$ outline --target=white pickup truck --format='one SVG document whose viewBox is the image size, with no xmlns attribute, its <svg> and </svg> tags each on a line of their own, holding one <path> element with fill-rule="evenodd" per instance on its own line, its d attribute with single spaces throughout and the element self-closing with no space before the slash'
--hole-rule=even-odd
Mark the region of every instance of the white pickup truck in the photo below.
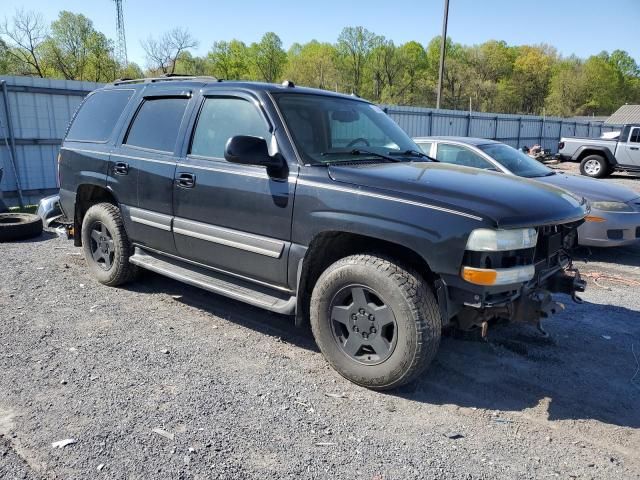
<svg viewBox="0 0 640 480">
<path fill-rule="evenodd" d="M 640 172 L 640 124 L 624 125 L 617 140 L 600 138 L 601 139 L 569 137 L 560 139 L 558 155 L 562 160 L 580 161 L 580 170 L 583 175 L 596 178 L 602 178 L 616 171 Z"/>
</svg>

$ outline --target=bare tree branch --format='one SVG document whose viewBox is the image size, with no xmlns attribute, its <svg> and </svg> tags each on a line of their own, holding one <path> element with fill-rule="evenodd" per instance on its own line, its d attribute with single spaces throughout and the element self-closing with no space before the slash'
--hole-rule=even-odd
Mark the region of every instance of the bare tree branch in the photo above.
<svg viewBox="0 0 640 480">
<path fill-rule="evenodd" d="M 41 15 L 34 12 L 27 12 L 22 9 L 16 11 L 10 23 L 6 17 L 0 26 L 0 36 L 4 38 L 8 46 L 7 52 L 18 64 L 28 66 L 29 73 L 34 73 L 41 77 L 44 77 L 44 70 L 42 65 L 40 48 L 48 36 L 48 32 L 47 27 Z"/>
<path fill-rule="evenodd" d="M 174 74 L 178 57 L 183 52 L 198 46 L 198 41 L 194 39 L 186 29 L 180 28 L 175 28 L 170 31 L 165 33 L 158 39 L 150 37 L 140 43 L 145 52 L 149 68 L 153 70 L 160 71 L 165 74 L 169 73 Z"/>
</svg>

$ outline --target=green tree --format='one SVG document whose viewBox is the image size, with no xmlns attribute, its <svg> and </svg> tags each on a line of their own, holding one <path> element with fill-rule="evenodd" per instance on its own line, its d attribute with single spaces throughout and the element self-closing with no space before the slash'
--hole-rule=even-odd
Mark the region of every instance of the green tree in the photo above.
<svg viewBox="0 0 640 480">
<path fill-rule="evenodd" d="M 219 78 L 236 80 L 245 79 L 249 77 L 248 52 L 248 47 L 242 42 L 236 39 L 229 41 L 219 41 L 214 43 L 211 49 L 207 54 L 207 63 L 211 74 Z"/>
<path fill-rule="evenodd" d="M 113 48 L 112 44 L 105 35 L 95 30 L 92 21 L 83 15 L 62 11 L 59 15 L 58 19 L 51 24 L 51 34 L 45 43 L 46 50 L 52 66 L 56 73 L 66 79 L 101 81 L 111 81 L 118 75 L 119 66 L 113 57 Z"/>
<path fill-rule="evenodd" d="M 286 63 L 287 57 L 286 53 L 283 49 L 281 40 L 274 32 L 268 32 L 261 38 L 260 42 L 251 44 L 249 50 L 250 64 L 254 69 L 255 76 L 269 83 L 275 82 L 280 78 Z"/>
<path fill-rule="evenodd" d="M 287 54 L 287 64 L 284 75 L 288 79 L 297 84 L 316 88 L 337 90 L 339 80 L 337 64 L 337 53 L 336 49 L 333 45 L 313 40 L 303 45 L 297 43 L 292 45 Z"/>
<path fill-rule="evenodd" d="M 355 27 L 345 27 L 338 37 L 337 48 L 345 85 L 353 93 L 359 94 L 361 90 L 363 79 L 365 66 L 375 45 L 377 38 L 375 34 L 360 26 Z"/>
<path fill-rule="evenodd" d="M 601 56 L 593 56 L 586 60 L 583 67 L 585 87 L 585 97 L 581 109 L 585 114 L 592 115 L 609 115 L 624 103 L 624 77 L 618 68 L 606 59 Z"/>
<path fill-rule="evenodd" d="M 573 57 L 568 59 L 560 61 L 553 69 L 549 87 L 549 92 L 545 100 L 546 112 L 548 114 L 558 116 L 570 116 L 583 113 L 582 108 L 585 96 L 585 85 L 583 67 L 582 62 L 577 58 Z"/>
</svg>

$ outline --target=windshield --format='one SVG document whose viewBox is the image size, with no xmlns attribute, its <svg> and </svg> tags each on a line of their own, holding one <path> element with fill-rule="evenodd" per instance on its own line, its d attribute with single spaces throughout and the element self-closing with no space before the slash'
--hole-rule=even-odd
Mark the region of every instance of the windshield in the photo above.
<svg viewBox="0 0 640 480">
<path fill-rule="evenodd" d="M 321 164 L 344 162 L 351 162 L 364 159 L 391 160 L 402 160 L 405 153 L 407 160 L 418 160 L 422 154 L 420 149 L 397 124 L 386 115 L 379 107 L 359 100 L 308 94 L 276 94 L 274 96 L 301 155 L 306 163 Z M 390 159 L 389 155 L 399 156 Z"/>
<path fill-rule="evenodd" d="M 547 176 L 554 174 L 555 172 L 522 152 L 510 146 L 503 144 L 485 144 L 477 146 L 480 149 L 514 174 L 523 177 L 529 178 Z"/>
</svg>

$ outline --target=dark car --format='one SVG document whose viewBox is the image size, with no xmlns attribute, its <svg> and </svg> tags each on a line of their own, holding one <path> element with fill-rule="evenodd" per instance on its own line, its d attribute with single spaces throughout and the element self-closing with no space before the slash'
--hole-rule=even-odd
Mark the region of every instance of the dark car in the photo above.
<svg viewBox="0 0 640 480">
<path fill-rule="evenodd" d="M 586 203 L 556 188 L 495 173 L 432 162 L 380 108 L 359 98 L 297 86 L 221 81 L 196 77 L 118 81 L 89 95 L 77 112 L 62 146 L 59 167 L 61 208 L 74 224 L 76 246 L 83 246 L 90 272 L 105 285 L 120 285 L 133 278 L 138 266 L 271 311 L 295 315 L 297 325 L 309 320 L 320 350 L 337 371 L 355 383 L 377 389 L 393 388 L 414 379 L 435 357 L 443 326 L 484 327 L 495 317 L 536 323 L 555 308 L 548 291 L 572 293 L 584 287 L 578 276 L 564 272 L 569 260 L 567 249 L 585 215 Z"/>
</svg>

